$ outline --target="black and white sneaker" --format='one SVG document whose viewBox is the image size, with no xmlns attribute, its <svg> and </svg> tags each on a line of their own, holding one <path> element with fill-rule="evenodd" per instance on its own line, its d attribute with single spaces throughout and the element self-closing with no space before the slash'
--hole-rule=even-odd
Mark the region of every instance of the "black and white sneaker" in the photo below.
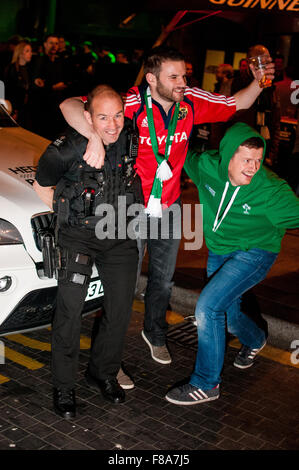
<svg viewBox="0 0 299 470">
<path fill-rule="evenodd" d="M 257 354 L 265 347 L 266 343 L 266 340 L 263 345 L 259 348 L 257 348 L 253 349 L 247 346 L 243 345 L 235 358 L 233 365 L 238 368 L 244 369 L 252 366 L 254 362 L 254 360 Z"/>
<path fill-rule="evenodd" d="M 194 405 L 218 399 L 220 395 L 219 388 L 219 384 L 214 388 L 210 390 L 203 390 L 196 387 L 188 383 L 170 390 L 165 396 L 166 400 L 174 404 L 181 405 Z"/>
</svg>

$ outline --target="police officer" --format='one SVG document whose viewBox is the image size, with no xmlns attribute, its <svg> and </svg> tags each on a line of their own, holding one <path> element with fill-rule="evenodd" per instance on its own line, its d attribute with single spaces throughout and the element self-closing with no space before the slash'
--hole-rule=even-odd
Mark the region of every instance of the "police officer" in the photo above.
<svg viewBox="0 0 299 470">
<path fill-rule="evenodd" d="M 93 263 L 95 263 L 104 287 L 104 310 L 91 350 L 90 360 L 85 376 L 88 384 L 92 387 L 100 390 L 104 398 L 114 403 L 122 403 L 126 395 L 116 379 L 120 366 L 124 340 L 130 317 L 135 288 L 138 254 L 136 240 L 127 234 L 119 236 L 118 200 L 123 196 L 127 205 L 141 201 L 142 194 L 140 180 L 134 169 L 136 151 L 135 142 L 138 138 L 132 128 L 132 121 L 124 117 L 123 102 L 120 96 L 109 87 L 103 85 L 97 87 L 89 94 L 86 105 L 85 117 L 103 141 L 106 152 L 104 166 L 97 169 L 88 165 L 81 157 L 86 151 L 87 139 L 70 128 L 46 149 L 39 162 L 34 188 L 39 196 L 57 215 L 57 242 L 60 254 L 61 265 L 58 271 L 58 282 L 57 305 L 53 321 L 52 336 L 52 363 L 54 411 L 65 419 L 75 417 L 76 406 L 74 389 L 78 362 L 81 320 L 81 314 L 92 270 Z M 112 210 L 115 216 L 115 230 L 111 237 L 111 224 L 105 222 L 104 211 L 99 210 L 102 206 Z M 124 223 L 128 225 L 128 217 Z"/>
</svg>

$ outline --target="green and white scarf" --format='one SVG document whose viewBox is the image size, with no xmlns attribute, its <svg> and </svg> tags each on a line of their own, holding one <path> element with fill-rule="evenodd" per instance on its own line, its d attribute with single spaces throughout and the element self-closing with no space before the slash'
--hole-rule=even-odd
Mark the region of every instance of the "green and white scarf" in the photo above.
<svg viewBox="0 0 299 470">
<path fill-rule="evenodd" d="M 158 164 L 150 196 L 147 207 L 144 212 L 153 217 L 162 217 L 162 209 L 161 200 L 163 185 L 163 181 L 166 181 L 172 177 L 172 172 L 167 162 L 170 155 L 171 148 L 174 137 L 179 112 L 180 104 L 179 102 L 176 103 L 173 115 L 169 125 L 165 149 L 165 156 L 160 154 L 158 150 L 158 145 L 154 123 L 152 105 L 152 100 L 149 86 L 145 93 L 145 99 L 149 130 L 151 141 L 153 151 Z"/>
</svg>

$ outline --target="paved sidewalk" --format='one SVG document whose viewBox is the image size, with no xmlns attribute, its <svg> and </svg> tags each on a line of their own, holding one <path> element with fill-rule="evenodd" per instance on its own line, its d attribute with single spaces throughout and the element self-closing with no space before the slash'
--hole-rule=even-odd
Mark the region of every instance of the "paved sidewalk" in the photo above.
<svg viewBox="0 0 299 470">
<path fill-rule="evenodd" d="M 169 332 L 169 345 L 173 358 L 173 364 L 164 366 L 152 360 L 147 346 L 140 335 L 143 319 L 143 313 L 133 311 L 130 326 L 127 334 L 124 361 L 125 366 L 135 380 L 135 389 L 126 392 L 126 403 L 115 406 L 104 401 L 101 396 L 86 386 L 84 376 L 89 354 L 88 346 L 93 318 L 85 317 L 82 323 L 82 345 L 77 389 L 78 411 L 76 419 L 67 421 L 55 415 L 52 409 L 52 404 L 49 342 L 51 332 L 47 329 L 26 334 L 30 345 L 25 346 L 12 337 L 4 338 L 5 346 L 33 360 L 27 367 L 9 359 L 1 366 L 0 373 L 9 380 L 0 384 L 0 450 L 121 450 L 197 450 L 299 450 L 299 404 L 298 399 L 299 369 L 259 357 L 253 367 L 247 370 L 236 369 L 232 364 L 236 349 L 228 346 L 223 375 L 220 400 L 191 407 L 176 406 L 167 402 L 164 397 L 169 387 L 185 378 L 191 373 L 196 351 L 196 330 L 190 331 L 185 339 L 179 339 L 184 322 L 171 326 Z M 35 370 L 29 370 L 30 365 L 39 363 Z"/>
</svg>

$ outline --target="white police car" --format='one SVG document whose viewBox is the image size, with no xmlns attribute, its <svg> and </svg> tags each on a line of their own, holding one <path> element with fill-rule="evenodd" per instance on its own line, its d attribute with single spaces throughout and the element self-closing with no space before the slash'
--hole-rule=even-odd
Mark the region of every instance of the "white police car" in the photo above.
<svg viewBox="0 0 299 470">
<path fill-rule="evenodd" d="M 39 158 L 48 145 L 49 141 L 20 127 L 10 116 L 2 104 L 0 104 L 0 335 L 29 330 L 42 327 L 50 324 L 55 306 L 57 283 L 55 278 L 46 277 L 44 271 L 44 263 L 38 233 L 40 228 L 45 229 L 49 226 L 53 215 L 48 208 L 38 197 L 32 187 Z M 86 299 L 83 314 L 95 311 L 102 305 L 103 297 L 103 289 L 95 266 L 93 272 Z"/>
</svg>

